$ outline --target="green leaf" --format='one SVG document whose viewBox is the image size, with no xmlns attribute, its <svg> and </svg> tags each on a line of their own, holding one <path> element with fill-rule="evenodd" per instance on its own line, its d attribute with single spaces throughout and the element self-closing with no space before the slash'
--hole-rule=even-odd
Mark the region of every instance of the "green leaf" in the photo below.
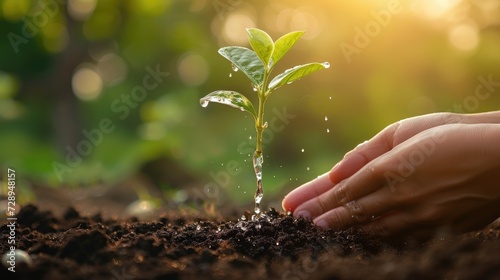
<svg viewBox="0 0 500 280">
<path fill-rule="evenodd" d="M 251 81 L 254 85 L 259 86 L 263 83 L 265 70 L 262 62 L 254 51 L 243 47 L 236 46 L 222 47 L 218 52 L 224 57 L 234 64 L 235 67 L 243 72 Z"/>
<path fill-rule="evenodd" d="M 272 56 L 271 63 L 270 67 L 273 67 L 291 48 L 304 33 L 304 31 L 294 31 L 296 32 L 291 32 L 281 37 L 275 42 L 274 46 L 274 50 Z"/>
<path fill-rule="evenodd" d="M 200 103 L 202 107 L 207 107 L 209 102 L 212 102 L 224 104 L 234 108 L 240 109 L 241 111 L 245 111 L 251 113 L 256 119 L 257 115 L 253 106 L 251 102 L 243 95 L 239 93 L 234 91 L 223 90 L 219 90 L 211 93 L 200 99 Z"/>
<path fill-rule="evenodd" d="M 265 32 L 259 29 L 253 28 L 248 28 L 247 31 L 250 43 L 253 49 L 259 57 L 267 69 L 269 65 L 270 60 L 273 53 L 274 47 L 274 43 L 271 37 Z"/>
<path fill-rule="evenodd" d="M 289 84 L 296 80 L 315 72 L 321 69 L 328 68 L 331 66 L 327 61 L 323 63 L 311 63 L 303 65 L 296 66 L 285 71 L 277 76 L 270 82 L 269 87 L 269 92 L 270 92 L 282 86 L 282 85 Z"/>
</svg>

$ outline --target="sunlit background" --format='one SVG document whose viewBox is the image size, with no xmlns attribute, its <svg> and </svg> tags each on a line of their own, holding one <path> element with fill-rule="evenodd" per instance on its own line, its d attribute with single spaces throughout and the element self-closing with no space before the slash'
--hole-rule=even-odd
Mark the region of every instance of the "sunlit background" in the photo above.
<svg viewBox="0 0 500 280">
<path fill-rule="evenodd" d="M 275 74 L 297 64 L 328 61 L 333 66 L 278 90 L 267 102 L 266 119 L 276 118 L 283 129 L 269 132 L 265 138 L 264 205 L 277 205 L 282 194 L 330 169 L 345 153 L 389 124 L 403 118 L 440 111 L 474 113 L 499 109 L 500 86 L 484 87 L 479 97 L 475 89 L 485 80 L 500 81 L 500 2 L 496 0 L 344 1 L 146 0 L 67 0 L 32 1 L 28 0 L 0 0 L 0 167 L 15 167 L 20 175 L 20 191 L 26 201 L 38 199 L 31 191 L 37 186 L 73 188 L 128 185 L 143 195 L 147 186 L 159 187 L 161 200 L 191 203 L 193 198 L 219 205 L 228 202 L 251 205 L 255 184 L 250 154 L 255 138 L 252 118 L 231 108 L 212 104 L 203 109 L 199 104 L 199 98 L 216 89 L 238 90 L 255 102 L 257 98 L 244 74 L 232 72 L 230 64 L 217 53 L 218 48 L 229 45 L 248 45 L 245 28 L 256 27 L 265 30 L 275 39 L 289 31 L 306 30 L 305 34 L 277 67 Z M 82 141 L 91 142 L 93 136 L 94 144 L 85 146 Z M 102 135 L 92 134 L 98 129 Z"/>
</svg>

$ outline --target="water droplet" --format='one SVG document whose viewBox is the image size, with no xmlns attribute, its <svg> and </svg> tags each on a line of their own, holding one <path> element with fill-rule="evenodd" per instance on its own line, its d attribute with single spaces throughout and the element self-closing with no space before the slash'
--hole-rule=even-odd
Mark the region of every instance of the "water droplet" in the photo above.
<svg viewBox="0 0 500 280">
<path fill-rule="evenodd" d="M 261 224 L 256 224 L 255 228 L 257 229 L 261 229 Z"/>
<path fill-rule="evenodd" d="M 305 148 L 304 150 L 302 147 L 301 152 L 305 152 Z"/>
<path fill-rule="evenodd" d="M 325 130 L 327 131 L 328 134 L 330 131 L 330 129 Z"/>
<path fill-rule="evenodd" d="M 278 242 L 276 242 L 276 245 L 279 246 L 281 244 Z"/>
<path fill-rule="evenodd" d="M 310 171 L 310 167 L 307 167 L 306 170 L 309 171 Z"/>
<path fill-rule="evenodd" d="M 229 73 L 229 77 L 231 78 L 232 77 L 232 73 Z"/>
<path fill-rule="evenodd" d="M 200 100 L 200 103 L 202 107 L 207 107 L 209 102 L 210 101 L 204 100 Z"/>
<path fill-rule="evenodd" d="M 237 66 L 234 64 L 231 65 L 233 71 L 236 72 L 239 70 Z"/>
<path fill-rule="evenodd" d="M 196 229 L 197 231 L 201 230 L 201 226 L 199 225 L 197 225 Z"/>
<path fill-rule="evenodd" d="M 253 139 L 252 138 L 252 136 L 249 136 L 249 140 Z"/>
<path fill-rule="evenodd" d="M 326 121 L 328 121 L 328 117 L 326 115 L 324 119 Z"/>
<path fill-rule="evenodd" d="M 330 67 L 330 63 L 329 62 L 325 62 L 322 64 L 325 68 L 329 68 Z"/>
<path fill-rule="evenodd" d="M 332 98 L 330 95 L 329 99 L 331 100 Z"/>
<path fill-rule="evenodd" d="M 238 184 L 237 188 L 239 189 L 240 187 Z"/>
<path fill-rule="evenodd" d="M 254 92 L 258 91 L 258 87 L 254 84 L 252 84 L 252 88 Z"/>
</svg>

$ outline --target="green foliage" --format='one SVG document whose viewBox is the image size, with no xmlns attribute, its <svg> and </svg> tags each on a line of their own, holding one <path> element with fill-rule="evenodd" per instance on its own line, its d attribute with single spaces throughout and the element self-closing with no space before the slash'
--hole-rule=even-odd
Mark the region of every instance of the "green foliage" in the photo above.
<svg viewBox="0 0 500 280">
<path fill-rule="evenodd" d="M 289 33 L 282 37 L 275 43 L 267 33 L 259 29 L 251 28 L 247 30 L 249 41 L 254 51 L 243 47 L 233 46 L 221 48 L 218 52 L 233 64 L 233 70 L 241 70 L 251 81 L 255 91 L 257 91 L 259 102 L 257 114 L 253 105 L 245 96 L 240 93 L 233 91 L 221 90 L 213 92 L 200 99 L 201 106 L 206 107 L 210 101 L 219 103 L 251 113 L 254 117 L 257 136 L 256 139 L 256 147 L 253 158 L 254 169 L 257 180 L 257 190 L 255 194 L 255 212 L 257 218 L 260 214 L 260 202 L 263 196 L 262 177 L 262 165 L 263 161 L 262 142 L 263 131 L 267 128 L 267 122 L 263 122 L 264 110 L 264 105 L 269 95 L 275 90 L 283 85 L 288 84 L 317 71 L 329 67 L 329 63 L 311 63 L 303 65 L 299 65 L 289 69 L 278 75 L 269 82 L 269 75 L 276 64 L 290 49 L 303 34 L 301 31 Z"/>
<path fill-rule="evenodd" d="M 203 107 L 207 106 L 209 102 L 215 102 L 223 104 L 251 113 L 254 118 L 258 118 L 254 108 L 252 104 L 246 97 L 239 93 L 232 91 L 219 90 L 211 93 L 200 100 Z"/>
<path fill-rule="evenodd" d="M 286 34 L 274 42 L 270 36 L 264 31 L 256 28 L 249 28 L 247 31 L 250 44 L 253 50 L 238 46 L 230 46 L 219 49 L 220 54 L 231 62 L 233 66 L 233 70 L 241 70 L 250 80 L 258 92 L 260 102 L 264 103 L 271 92 L 284 85 L 289 84 L 299 79 L 317 71 L 329 67 L 329 63 L 310 63 L 293 67 L 276 76 L 270 83 L 266 85 L 272 70 L 277 63 L 291 48 L 303 34 L 303 31 L 297 31 Z M 247 98 L 240 93 L 233 91 L 215 91 L 201 99 L 200 103 L 205 106 L 210 102 L 214 102 L 223 104 L 249 112 L 259 121 L 259 117 L 263 115 L 259 107 L 259 115 L 256 114 L 253 106 Z"/>
</svg>

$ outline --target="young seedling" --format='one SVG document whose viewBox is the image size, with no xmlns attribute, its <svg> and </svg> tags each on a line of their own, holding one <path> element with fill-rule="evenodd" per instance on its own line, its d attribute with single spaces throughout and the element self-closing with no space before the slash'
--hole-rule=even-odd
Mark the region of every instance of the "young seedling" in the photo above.
<svg viewBox="0 0 500 280">
<path fill-rule="evenodd" d="M 211 93 L 200 99 L 200 103 L 204 108 L 211 102 L 221 103 L 241 110 L 249 113 L 254 117 L 256 130 L 256 149 L 253 156 L 253 164 L 257 182 L 257 189 L 254 196 L 255 204 L 253 219 L 255 220 L 263 215 L 260 208 L 260 204 L 263 197 L 262 170 L 263 161 L 262 138 L 263 132 L 268 126 L 267 122 L 264 122 L 264 106 L 270 94 L 283 85 L 289 84 L 301 78 L 319 70 L 330 67 L 329 62 L 319 63 L 312 63 L 296 66 L 287 70 L 270 80 L 270 75 L 273 69 L 276 65 L 304 33 L 304 31 L 297 31 L 286 34 L 274 42 L 270 36 L 265 32 L 261 30 L 250 27 L 247 31 L 250 44 L 253 50 L 244 47 L 236 46 L 230 46 L 219 49 L 218 53 L 231 62 L 234 71 L 241 70 L 250 80 L 252 84 L 253 90 L 257 92 L 258 98 L 258 110 L 256 111 L 252 103 L 242 94 L 234 91 L 226 90 L 218 90 Z"/>
</svg>

